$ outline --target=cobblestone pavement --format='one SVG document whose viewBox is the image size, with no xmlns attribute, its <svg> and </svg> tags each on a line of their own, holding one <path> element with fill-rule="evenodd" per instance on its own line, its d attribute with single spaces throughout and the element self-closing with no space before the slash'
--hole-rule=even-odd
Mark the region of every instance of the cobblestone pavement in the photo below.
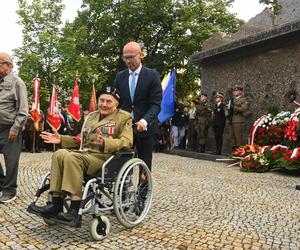
<svg viewBox="0 0 300 250">
<path fill-rule="evenodd" d="M 93 242 L 88 234 L 91 215 L 85 215 L 82 228 L 78 229 L 57 225 L 52 227 L 45 225 L 41 219 L 26 212 L 26 208 L 31 201 L 42 176 L 48 171 L 51 159 L 51 153 L 31 154 L 23 152 L 20 163 L 18 200 L 6 205 L 0 204 L 0 249 L 176 249 L 180 250 L 189 249 L 300 249 L 300 192 L 295 190 L 295 185 L 300 183 L 299 175 L 293 175 L 276 171 L 264 174 L 242 173 L 235 167 L 227 168 L 225 163 L 219 163 L 186 158 L 172 155 L 155 154 L 153 171 L 154 183 L 154 197 L 151 209 L 143 224 L 129 230 L 122 227 L 113 216 L 109 216 L 112 226 L 112 230 L 109 237 L 100 242 Z"/>
</svg>

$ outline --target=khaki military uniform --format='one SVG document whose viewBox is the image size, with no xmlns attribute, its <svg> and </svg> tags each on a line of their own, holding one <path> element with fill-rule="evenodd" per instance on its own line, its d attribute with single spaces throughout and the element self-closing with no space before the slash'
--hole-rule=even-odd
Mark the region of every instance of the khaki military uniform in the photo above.
<svg viewBox="0 0 300 250">
<path fill-rule="evenodd" d="M 198 105 L 197 104 L 196 115 L 196 123 L 197 141 L 198 145 L 197 146 L 199 147 L 197 151 L 202 152 L 202 153 L 205 152 L 205 148 L 208 131 L 210 120 L 211 122 L 212 115 L 212 111 L 208 106 L 207 101 L 203 102 L 199 102 L 201 103 Z"/>
<path fill-rule="evenodd" d="M 51 169 L 50 192 L 59 192 L 64 191 L 76 195 L 81 196 L 82 190 L 82 184 L 84 173 L 91 175 L 97 174 L 106 160 L 115 152 L 132 148 L 133 144 L 132 117 L 128 112 L 121 110 L 116 110 L 115 112 L 99 121 L 99 112 L 97 111 L 90 114 L 83 125 L 81 132 L 81 142 L 79 146 L 74 136 L 63 135 L 61 138 L 61 148 L 53 154 Z M 100 149 L 97 137 L 100 130 L 104 137 L 104 147 Z M 71 149 L 78 149 L 76 150 L 69 150 Z"/>
<path fill-rule="evenodd" d="M 243 145 L 243 132 L 245 119 L 244 112 L 247 111 L 248 107 L 248 103 L 246 98 L 244 97 L 237 97 L 239 98 L 234 98 L 232 122 L 232 125 L 233 147 L 238 147 L 242 145 Z"/>
</svg>

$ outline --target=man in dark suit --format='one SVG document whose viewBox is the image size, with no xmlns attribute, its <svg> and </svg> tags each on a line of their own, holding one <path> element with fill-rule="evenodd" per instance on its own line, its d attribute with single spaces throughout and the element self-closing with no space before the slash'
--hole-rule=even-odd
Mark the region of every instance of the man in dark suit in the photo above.
<svg viewBox="0 0 300 250">
<path fill-rule="evenodd" d="M 123 59 L 128 68 L 118 73 L 115 80 L 115 87 L 120 91 L 120 108 L 131 113 L 135 125 L 134 132 L 134 144 L 136 147 L 138 157 L 145 161 L 145 162 L 151 171 L 153 141 L 155 133 L 158 128 L 157 123 L 157 115 L 159 115 L 162 96 L 162 91 L 160 77 L 157 71 L 145 67 L 141 64 L 141 60 L 143 57 L 143 53 L 138 43 L 134 42 L 128 42 L 123 49 Z"/>
<path fill-rule="evenodd" d="M 225 110 L 225 106 L 223 102 L 224 94 L 222 93 L 216 93 L 215 98 L 215 105 L 213 109 L 213 117 L 212 124 L 214 133 L 215 141 L 215 150 L 214 154 L 219 155 L 221 155 L 222 148 L 223 142 L 223 134 L 225 126 L 226 121 Z"/>
</svg>

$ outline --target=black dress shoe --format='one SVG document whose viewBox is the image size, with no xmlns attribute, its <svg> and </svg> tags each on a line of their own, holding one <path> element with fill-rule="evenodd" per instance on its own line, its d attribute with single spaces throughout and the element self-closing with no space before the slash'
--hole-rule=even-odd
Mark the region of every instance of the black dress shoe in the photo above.
<svg viewBox="0 0 300 250">
<path fill-rule="evenodd" d="M 296 185 L 296 190 L 300 190 L 300 185 Z"/>
<path fill-rule="evenodd" d="M 79 219 L 78 215 L 78 211 L 74 209 L 72 209 L 70 208 L 67 213 L 63 213 L 63 212 L 58 213 L 57 218 L 61 220 L 68 221 L 75 221 Z"/>
<path fill-rule="evenodd" d="M 58 207 L 51 203 L 48 204 L 44 206 L 38 206 L 34 204 L 31 205 L 31 208 L 36 212 L 41 214 L 53 216 L 57 216 L 58 213 L 61 212 L 61 208 L 60 210 Z"/>
</svg>

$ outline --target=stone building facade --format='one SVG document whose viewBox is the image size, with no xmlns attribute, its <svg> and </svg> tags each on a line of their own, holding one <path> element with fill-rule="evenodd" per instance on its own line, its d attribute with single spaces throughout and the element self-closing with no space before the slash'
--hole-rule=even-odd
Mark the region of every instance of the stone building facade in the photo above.
<svg viewBox="0 0 300 250">
<path fill-rule="evenodd" d="M 216 91 L 220 91 L 225 93 L 225 102 L 229 101 L 231 94 L 231 88 L 235 85 L 239 85 L 244 87 L 244 95 L 248 98 L 250 114 L 245 127 L 245 136 L 244 141 L 246 144 L 249 128 L 254 120 L 272 109 L 285 110 L 293 110 L 293 105 L 289 103 L 289 99 L 290 93 L 294 92 L 300 102 L 300 1 L 291 0 L 287 1 L 281 1 L 282 7 L 281 14 L 274 19 L 271 12 L 267 9 L 252 19 L 246 24 L 236 33 L 231 36 L 221 33 L 214 34 L 211 38 L 206 41 L 201 52 L 194 54 L 191 59 L 191 62 L 200 66 L 202 88 L 211 98 Z M 224 142 L 225 151 L 230 152 L 230 139 L 231 135 L 230 126 L 226 126 Z M 212 144 L 207 146 L 212 148 Z"/>
</svg>

